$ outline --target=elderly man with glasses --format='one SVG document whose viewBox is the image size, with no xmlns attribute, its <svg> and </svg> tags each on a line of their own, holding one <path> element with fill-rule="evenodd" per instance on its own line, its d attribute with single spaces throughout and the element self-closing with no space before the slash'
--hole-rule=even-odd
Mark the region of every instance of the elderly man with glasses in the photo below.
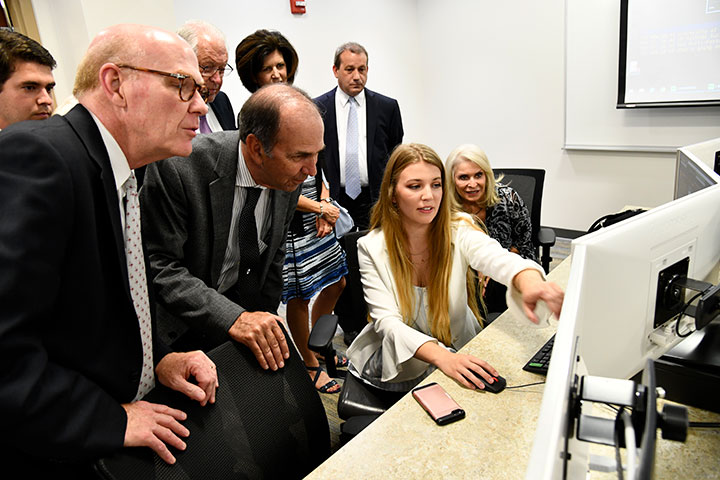
<svg viewBox="0 0 720 480">
<path fill-rule="evenodd" d="M 200 117 L 199 133 L 207 133 L 225 130 L 236 130 L 235 115 L 231 104 L 226 94 L 220 91 L 225 76 L 234 70 L 228 63 L 228 54 L 225 42 L 225 36 L 218 28 L 211 24 L 200 20 L 190 20 L 178 29 L 177 33 L 190 44 L 197 56 L 199 68 L 209 92 L 208 104 L 210 108 L 207 115 Z"/>
<path fill-rule="evenodd" d="M 79 67 L 73 91 L 80 103 L 64 116 L 55 116 L 42 122 L 20 122 L 0 132 L 0 320 L 0 432 L 0 463 L 9 471 L 21 472 L 25 478 L 92 478 L 91 461 L 125 447 L 150 446 L 167 463 L 175 463 L 169 447 L 183 451 L 189 431 L 180 423 L 187 415 L 182 411 L 140 400 L 158 382 L 180 392 L 203 405 L 214 403 L 217 375 L 213 363 L 203 352 L 173 353 L 154 336 L 140 227 L 140 211 L 134 168 L 175 155 L 190 155 L 200 115 L 205 115 L 207 92 L 192 49 L 173 32 L 139 25 L 116 25 L 97 34 Z"/>
</svg>

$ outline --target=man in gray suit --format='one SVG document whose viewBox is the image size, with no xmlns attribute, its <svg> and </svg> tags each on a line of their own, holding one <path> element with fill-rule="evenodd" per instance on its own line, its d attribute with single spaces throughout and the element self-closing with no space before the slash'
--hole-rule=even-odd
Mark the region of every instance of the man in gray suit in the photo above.
<svg viewBox="0 0 720 480">
<path fill-rule="evenodd" d="M 303 91 L 285 84 L 272 84 L 255 92 L 241 109 L 238 130 L 196 137 L 190 158 L 174 157 L 149 166 L 141 194 L 143 232 L 158 304 L 157 329 L 173 347 L 207 350 L 231 338 L 248 346 L 264 369 L 282 368 L 289 355 L 287 342 L 278 323 L 282 319 L 276 315 L 282 289 L 282 271 L 288 227 L 294 213 L 302 184 L 308 175 L 315 175 L 317 156 L 323 145 L 323 123 L 316 106 Z"/>
</svg>

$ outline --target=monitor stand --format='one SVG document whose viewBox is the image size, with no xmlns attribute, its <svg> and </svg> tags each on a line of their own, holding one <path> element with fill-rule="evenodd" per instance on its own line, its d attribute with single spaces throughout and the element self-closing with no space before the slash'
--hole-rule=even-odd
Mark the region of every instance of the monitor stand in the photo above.
<svg viewBox="0 0 720 480">
<path fill-rule="evenodd" d="M 687 405 L 715 412 L 720 413 L 720 318 L 710 323 L 700 330 L 694 332 L 656 361 L 656 374 L 657 385 L 665 390 L 667 399 Z"/>
</svg>

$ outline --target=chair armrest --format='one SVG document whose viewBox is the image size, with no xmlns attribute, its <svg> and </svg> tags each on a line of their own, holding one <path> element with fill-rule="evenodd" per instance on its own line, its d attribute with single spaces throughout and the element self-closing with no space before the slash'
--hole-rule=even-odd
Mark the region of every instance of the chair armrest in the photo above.
<svg viewBox="0 0 720 480">
<path fill-rule="evenodd" d="M 550 269 L 550 264 L 552 260 L 550 253 L 550 247 L 554 246 L 556 241 L 556 236 L 555 232 L 552 228 L 542 227 L 538 230 L 537 240 L 541 248 L 540 263 L 546 273 L 549 273 Z"/>
<path fill-rule="evenodd" d="M 328 348 L 333 348 L 332 341 L 336 331 L 338 323 L 338 318 L 336 315 L 326 314 L 319 318 L 313 327 L 310 333 L 308 343 L 308 347 L 312 350 L 319 353 L 324 354 Z"/>
<path fill-rule="evenodd" d="M 394 403 L 380 398 L 369 389 L 359 380 L 349 373 L 346 377 L 337 405 L 338 416 L 342 419 L 346 420 L 355 416 L 374 415 L 378 416 L 388 409 Z"/>
<path fill-rule="evenodd" d="M 554 246 L 556 242 L 556 236 L 555 231 L 551 228 L 545 227 L 541 227 L 538 232 L 538 242 L 540 246 L 546 247 Z"/>
</svg>

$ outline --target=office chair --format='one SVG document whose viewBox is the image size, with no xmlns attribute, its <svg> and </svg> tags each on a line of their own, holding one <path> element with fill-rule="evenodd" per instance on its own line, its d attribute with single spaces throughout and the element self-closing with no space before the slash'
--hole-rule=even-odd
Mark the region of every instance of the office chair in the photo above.
<svg viewBox="0 0 720 480">
<path fill-rule="evenodd" d="M 337 406 L 338 416 L 345 421 L 340 426 L 340 440 L 342 444 L 346 443 L 376 419 L 396 402 L 403 395 L 392 392 L 384 392 L 374 391 L 359 380 L 353 374 L 338 371 L 335 365 L 335 349 L 332 341 L 338 324 L 338 316 L 327 314 L 321 316 L 313 327 L 309 339 L 308 345 L 310 349 L 323 355 L 327 366 L 329 376 L 336 377 L 342 373 L 345 379 L 339 397 Z"/>
<path fill-rule="evenodd" d="M 323 315 L 316 322 L 310 334 L 308 345 L 310 349 L 324 356 L 329 376 L 333 377 L 344 376 L 345 380 L 338 401 L 338 416 L 345 421 L 340 427 L 341 433 L 340 439 L 343 444 L 353 437 L 378 417 L 398 400 L 400 396 L 395 394 L 382 395 L 385 392 L 374 392 L 351 374 L 336 370 L 335 361 L 335 349 L 332 341 L 336 331 L 339 320 L 337 315 Z M 367 324 L 367 305 L 365 301 L 359 270 L 359 265 L 357 251 L 357 240 L 368 232 L 367 230 L 345 234 L 346 241 L 345 248 L 349 273 L 348 273 L 345 293 L 352 303 L 353 325 L 360 330 Z"/>
<path fill-rule="evenodd" d="M 295 349 L 291 348 L 290 358 L 285 361 L 285 367 L 277 371 L 263 370 L 249 348 L 234 342 L 227 342 L 207 354 L 216 363 L 219 381 L 215 404 L 203 407 L 179 393 L 159 385 L 144 398 L 148 401 L 165 404 L 185 411 L 189 417 L 183 423 L 190 431 L 186 451 L 172 451 L 177 460 L 176 465 L 168 465 L 148 448 L 124 449 L 117 454 L 98 461 L 95 466 L 97 473 L 106 480 L 142 480 L 292 478 L 302 478 L 330 456 L 330 437 L 327 417 L 321 401 Z"/>
<path fill-rule="evenodd" d="M 361 283 L 357 253 L 357 241 L 369 231 L 363 230 L 346 233 L 340 241 L 346 253 L 348 269 L 348 273 L 346 276 L 346 287 L 336 305 L 335 312 L 339 318 L 340 325 L 345 333 L 345 342 L 348 347 L 356 335 L 364 327 L 367 322 L 367 306 L 364 299 Z"/>
<path fill-rule="evenodd" d="M 496 177 L 503 175 L 502 183 L 510 186 L 520 195 L 528 209 L 530 215 L 532 230 L 531 234 L 536 256 L 540 261 L 542 267 L 548 274 L 551 260 L 550 248 L 555 245 L 556 235 L 553 229 L 540 226 L 542 198 L 545 174 L 545 170 L 541 169 L 498 168 L 493 170 Z"/>
</svg>

